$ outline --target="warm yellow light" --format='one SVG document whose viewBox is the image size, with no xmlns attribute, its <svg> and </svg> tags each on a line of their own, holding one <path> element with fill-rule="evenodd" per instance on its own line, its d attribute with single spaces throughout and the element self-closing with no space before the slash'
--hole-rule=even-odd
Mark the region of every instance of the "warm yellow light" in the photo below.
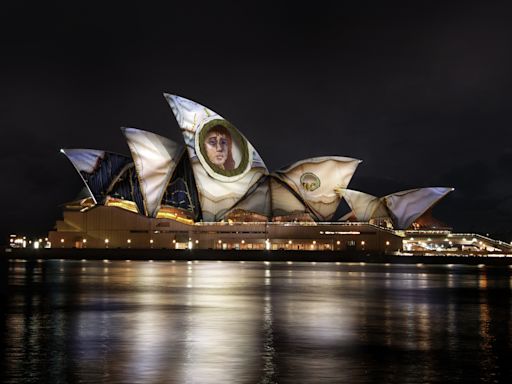
<svg viewBox="0 0 512 384">
<path fill-rule="evenodd" d="M 103 205 L 108 206 L 116 207 L 127 210 L 134 213 L 138 213 L 138 211 L 137 207 L 135 203 L 131 201 L 113 198 L 109 196 Z"/>
<path fill-rule="evenodd" d="M 83 243 L 87 243 L 87 239 L 85 237 L 83 240 Z"/>
<path fill-rule="evenodd" d="M 288 244 L 292 244 L 292 240 L 290 240 L 289 239 Z"/>
<path fill-rule="evenodd" d="M 338 245 L 340 245 L 340 241 L 339 240 L 335 243 Z"/>
<path fill-rule="evenodd" d="M 316 244 L 316 241 L 313 241 L 313 244 Z"/>
<path fill-rule="evenodd" d="M 241 243 L 244 244 L 245 244 L 245 240 L 242 240 Z"/>
<path fill-rule="evenodd" d="M 386 241 L 386 246 L 389 246 L 390 244 L 390 242 L 388 241 Z"/>
<path fill-rule="evenodd" d="M 221 244 L 222 242 L 222 240 L 218 240 L 218 243 Z"/>
<path fill-rule="evenodd" d="M 153 244 L 154 240 L 152 239 L 150 239 L 150 243 Z"/>
<path fill-rule="evenodd" d="M 361 245 L 365 245 L 365 241 L 361 241 Z"/>
<path fill-rule="evenodd" d="M 64 243 L 64 239 L 62 237 L 60 241 L 62 243 Z"/>
<path fill-rule="evenodd" d="M 104 240 L 105 244 L 108 244 L 109 243 L 109 239 L 107 238 Z"/>
</svg>

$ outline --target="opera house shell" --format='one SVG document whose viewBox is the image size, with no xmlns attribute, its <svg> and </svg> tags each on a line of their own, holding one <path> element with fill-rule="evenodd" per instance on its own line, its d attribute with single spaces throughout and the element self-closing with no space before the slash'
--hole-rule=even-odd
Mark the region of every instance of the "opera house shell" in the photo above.
<svg viewBox="0 0 512 384">
<path fill-rule="evenodd" d="M 349 184 L 361 161 L 350 157 L 328 156 L 304 159 L 278 170 L 269 170 L 253 145 L 234 125 L 209 108 L 179 96 L 164 94 L 183 134 L 184 143 L 178 143 L 157 134 L 134 128 L 121 128 L 129 149 L 129 156 L 96 149 L 61 149 L 62 153 L 69 159 L 83 181 L 84 189 L 76 200 L 64 205 L 63 216 L 49 236 L 54 247 L 170 248 L 343 250 L 349 249 L 387 250 L 394 251 L 401 249 L 405 230 L 433 227 L 429 209 L 453 189 L 448 187 L 429 187 L 402 191 L 380 197 L 349 189 Z"/>
</svg>

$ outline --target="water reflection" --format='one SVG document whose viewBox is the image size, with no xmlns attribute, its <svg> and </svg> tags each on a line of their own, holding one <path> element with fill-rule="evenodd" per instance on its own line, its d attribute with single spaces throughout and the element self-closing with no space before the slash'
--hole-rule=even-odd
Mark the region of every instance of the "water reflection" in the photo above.
<svg viewBox="0 0 512 384">
<path fill-rule="evenodd" d="M 453 266 L 404 266 L 294 263 L 140 262 L 49 261 L 40 263 L 11 263 L 2 265 L 2 293 L 0 325 L 1 380 L 8 383 L 22 382 L 147 383 L 159 382 L 182 383 L 240 383 L 439 382 L 476 380 L 486 382 L 507 382 L 512 371 L 507 359 L 511 351 L 511 270 Z"/>
</svg>

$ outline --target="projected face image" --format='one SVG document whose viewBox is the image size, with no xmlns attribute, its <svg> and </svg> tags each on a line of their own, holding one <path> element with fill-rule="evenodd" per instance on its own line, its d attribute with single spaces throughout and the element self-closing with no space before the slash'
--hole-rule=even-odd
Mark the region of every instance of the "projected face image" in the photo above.
<svg viewBox="0 0 512 384">
<path fill-rule="evenodd" d="M 246 139 L 230 123 L 223 119 L 217 118 L 213 118 L 201 124 L 195 133 L 194 146 L 195 152 L 200 163 L 209 176 L 217 180 L 224 182 L 232 182 L 243 178 L 251 168 L 252 157 Z"/>
<path fill-rule="evenodd" d="M 208 159 L 214 166 L 224 170 L 230 170 L 234 169 L 234 161 L 232 155 L 232 140 L 231 135 L 227 129 L 220 125 L 218 125 L 211 128 L 206 135 L 204 142 L 204 146 Z"/>
</svg>

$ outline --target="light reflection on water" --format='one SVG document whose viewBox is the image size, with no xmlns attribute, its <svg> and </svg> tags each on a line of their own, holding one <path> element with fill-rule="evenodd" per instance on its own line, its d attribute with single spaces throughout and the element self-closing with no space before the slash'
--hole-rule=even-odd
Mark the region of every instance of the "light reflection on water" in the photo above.
<svg viewBox="0 0 512 384">
<path fill-rule="evenodd" d="M 97 262 L 50 261 L 41 263 L 11 263 L 4 284 L 1 316 L 0 377 L 3 382 L 168 383 L 278 383 L 432 382 L 465 381 L 502 382 L 510 379 L 512 270 L 456 266 L 398 266 L 320 263 L 197 262 Z"/>
</svg>

